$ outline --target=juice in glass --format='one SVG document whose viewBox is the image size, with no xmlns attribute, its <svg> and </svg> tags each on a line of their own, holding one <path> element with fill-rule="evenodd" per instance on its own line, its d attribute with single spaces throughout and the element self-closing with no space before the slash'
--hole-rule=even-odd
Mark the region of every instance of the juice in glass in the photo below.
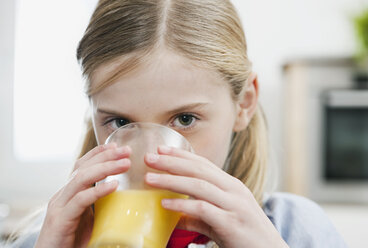
<svg viewBox="0 0 368 248">
<path fill-rule="evenodd" d="M 172 233 L 180 217 L 180 213 L 164 209 L 161 205 L 161 200 L 165 198 L 187 198 L 188 196 L 164 190 L 155 189 L 146 185 L 144 178 L 147 172 L 158 172 L 146 165 L 144 161 L 144 157 L 148 152 L 152 153 L 156 153 L 159 145 L 164 145 L 179 148 L 191 152 L 192 148 L 188 141 L 179 133 L 172 129 L 165 126 L 153 123 L 140 123 L 130 123 L 117 129 L 106 139 L 105 144 L 115 142 L 118 147 L 128 145 L 132 148 L 132 153 L 129 157 L 131 164 L 129 170 L 121 174 L 109 176 L 95 184 L 117 180 L 119 183 L 116 191 L 96 201 L 95 206 L 94 226 L 88 248 L 165 248 Z"/>
<path fill-rule="evenodd" d="M 177 223 L 180 217 L 180 213 L 164 209 L 161 205 L 161 200 L 165 198 L 186 198 L 188 196 L 164 190 L 146 189 L 144 190 L 124 190 L 116 191 L 96 201 L 95 206 L 95 217 L 92 235 L 88 247 L 91 248 L 146 248 L 164 248 L 168 242 L 169 238 Z"/>
</svg>

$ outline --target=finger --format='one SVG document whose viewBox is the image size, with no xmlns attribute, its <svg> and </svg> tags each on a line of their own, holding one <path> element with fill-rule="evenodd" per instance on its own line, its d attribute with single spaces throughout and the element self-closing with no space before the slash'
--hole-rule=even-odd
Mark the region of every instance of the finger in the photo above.
<svg viewBox="0 0 368 248">
<path fill-rule="evenodd" d="M 145 157 L 145 161 L 148 166 L 157 170 L 164 171 L 171 174 L 197 178 L 207 181 L 215 185 L 225 191 L 229 191 L 234 190 L 235 185 L 234 180 L 231 176 L 217 167 L 212 163 L 208 161 L 203 162 L 204 158 L 200 159 L 191 157 L 192 158 L 185 158 L 169 155 L 147 154 Z M 183 155 L 185 151 L 177 151 L 182 152 Z"/>
<path fill-rule="evenodd" d="M 96 201 L 101 198 L 115 191 L 118 185 L 118 181 L 113 181 L 101 184 L 100 184 L 95 187 L 92 187 L 80 192 L 73 197 L 68 203 L 65 208 L 65 211 L 63 211 L 66 220 L 74 220 L 80 217 L 87 207 L 91 205 Z"/>
<path fill-rule="evenodd" d="M 101 152 L 96 154 L 79 166 L 79 168 L 86 167 L 99 163 L 108 162 L 106 161 L 116 160 L 129 157 L 131 153 L 131 148 L 128 146 L 123 146 L 121 147 L 113 147 L 109 149 L 107 149 Z"/>
<path fill-rule="evenodd" d="M 200 200 L 184 199 L 162 199 L 162 206 L 166 209 L 174 211 L 181 212 L 205 223 L 213 229 L 218 226 L 224 226 L 224 220 L 228 219 L 228 212 L 217 207 L 205 201 Z M 205 230 L 196 230 L 206 235 L 210 235 L 209 229 Z M 202 225 L 202 228 L 206 228 L 206 226 Z"/>
<path fill-rule="evenodd" d="M 177 157 L 189 159 L 201 161 L 205 163 L 209 162 L 208 161 L 207 159 L 192 152 L 182 149 L 179 148 L 166 146 L 160 145 L 159 147 L 158 145 L 158 150 L 157 150 L 159 154 L 168 155 L 169 155 Z"/>
<path fill-rule="evenodd" d="M 187 177 L 165 174 L 147 173 L 146 177 L 145 177 L 147 184 L 157 188 L 165 189 L 179 193 L 189 195 L 197 199 L 203 200 L 211 203 L 221 208 L 226 209 L 230 209 L 232 202 L 228 199 L 229 195 L 214 185 L 206 181 L 197 178 Z"/>
<path fill-rule="evenodd" d="M 129 159 L 123 157 L 123 159 L 105 162 L 101 164 L 96 164 L 87 168 L 77 170 L 75 175 L 69 182 L 64 189 L 63 195 L 59 197 L 59 205 L 64 205 L 79 192 L 88 188 L 92 186 L 96 182 L 101 180 L 107 177 L 107 176 L 114 175 L 126 172 L 129 168 L 131 163 Z"/>
<path fill-rule="evenodd" d="M 172 147 L 163 146 L 159 146 L 158 148 L 158 152 L 159 154 L 171 156 L 185 159 L 190 160 L 201 162 L 208 167 L 214 168 L 215 170 L 219 172 L 223 172 L 221 166 L 216 165 L 205 157 L 201 156 L 189 151 L 178 148 Z"/>
<path fill-rule="evenodd" d="M 83 164 L 97 154 L 104 151 L 112 148 L 116 148 L 116 143 L 107 143 L 109 144 L 99 145 L 95 147 L 89 151 L 83 156 L 79 159 L 78 158 L 78 163 L 76 163 L 74 170 L 78 169 L 81 164 Z"/>
</svg>

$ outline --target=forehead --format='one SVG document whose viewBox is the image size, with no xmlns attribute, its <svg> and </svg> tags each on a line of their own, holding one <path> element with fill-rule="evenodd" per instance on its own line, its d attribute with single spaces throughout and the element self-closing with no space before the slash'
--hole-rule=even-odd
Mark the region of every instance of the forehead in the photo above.
<svg viewBox="0 0 368 248">
<path fill-rule="evenodd" d="M 230 90 L 226 82 L 221 78 L 217 72 L 197 65 L 190 60 L 171 52 L 166 51 L 152 55 L 149 59 L 133 71 L 120 77 L 112 84 L 106 87 L 90 97 L 95 106 L 110 108 L 122 108 L 127 111 L 137 111 L 143 108 L 149 111 L 174 107 L 195 102 L 215 102 L 222 98 L 231 98 Z M 113 69 L 116 64 L 109 64 L 100 66 L 91 79 L 92 86 L 94 87 L 101 83 L 106 75 Z"/>
</svg>

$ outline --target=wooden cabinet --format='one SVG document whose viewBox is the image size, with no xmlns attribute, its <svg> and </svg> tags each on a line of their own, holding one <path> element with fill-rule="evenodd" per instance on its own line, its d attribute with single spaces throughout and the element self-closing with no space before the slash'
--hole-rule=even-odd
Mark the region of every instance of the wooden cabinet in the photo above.
<svg viewBox="0 0 368 248">
<path fill-rule="evenodd" d="M 320 59 L 299 59 L 291 60 L 285 64 L 283 69 L 284 81 L 284 126 L 283 135 L 285 144 L 284 169 L 284 186 L 287 191 L 306 196 L 318 201 L 340 201 L 342 194 L 347 194 L 352 197 L 359 198 L 358 194 L 367 194 L 367 187 L 365 191 L 361 186 L 353 184 L 337 182 L 326 182 L 323 178 L 323 158 L 324 148 L 323 143 L 324 131 L 324 104 L 323 95 L 328 90 L 350 89 L 354 88 L 353 78 L 354 70 L 354 61 L 350 58 L 322 58 Z"/>
</svg>

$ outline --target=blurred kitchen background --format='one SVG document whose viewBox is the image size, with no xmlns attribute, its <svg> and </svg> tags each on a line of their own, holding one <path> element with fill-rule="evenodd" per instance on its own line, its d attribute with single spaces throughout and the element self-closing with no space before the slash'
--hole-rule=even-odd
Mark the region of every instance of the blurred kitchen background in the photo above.
<svg viewBox="0 0 368 248">
<path fill-rule="evenodd" d="M 256 0 L 233 0 L 239 11 L 247 37 L 249 56 L 259 77 L 260 87 L 260 100 L 268 118 L 271 147 L 271 171 L 268 190 L 288 191 L 311 198 L 322 206 L 350 247 L 356 248 L 368 247 L 368 52 L 368 0 Z M 4 239 L 24 216 L 46 202 L 66 181 L 81 144 L 88 104 L 83 92 L 83 82 L 75 56 L 76 46 L 84 31 L 97 0 L 0 0 L 0 235 Z"/>
</svg>

